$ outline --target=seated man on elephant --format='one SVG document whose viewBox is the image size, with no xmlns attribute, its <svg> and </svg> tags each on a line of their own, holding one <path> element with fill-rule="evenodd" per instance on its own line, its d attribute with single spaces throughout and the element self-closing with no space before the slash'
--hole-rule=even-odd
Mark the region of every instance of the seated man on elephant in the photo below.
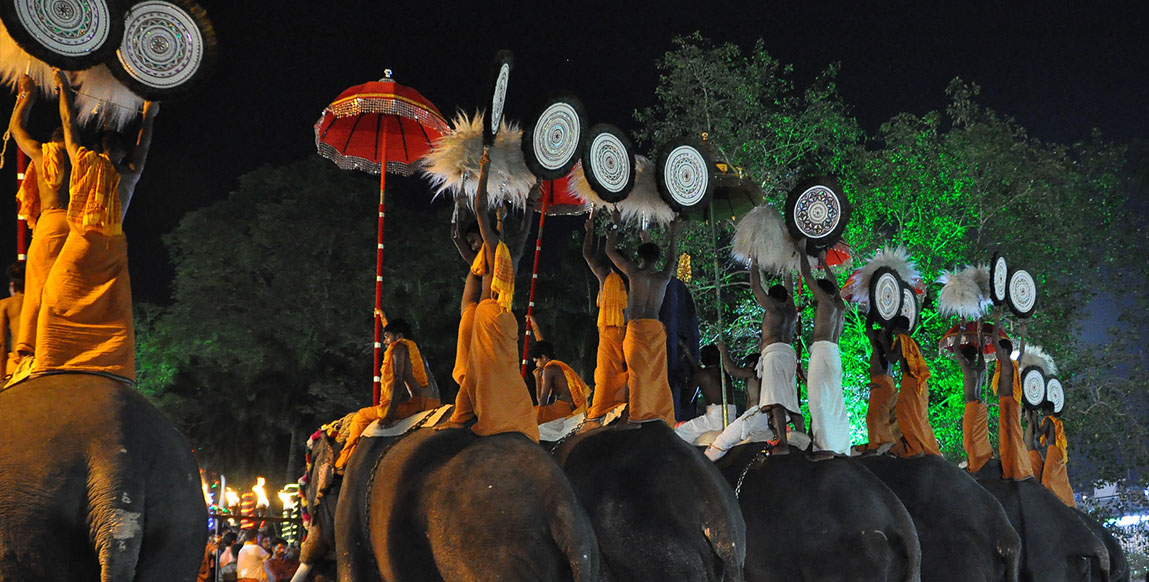
<svg viewBox="0 0 1149 582">
<path fill-rule="evenodd" d="M 596 303 L 599 309 L 597 318 L 598 338 L 594 376 L 594 389 L 586 426 L 592 428 L 598 425 L 608 411 L 627 402 L 627 383 L 628 375 L 623 352 L 623 342 L 626 330 L 626 320 L 625 311 L 628 299 L 625 283 L 617 270 L 597 258 L 594 251 L 594 218 L 591 212 L 585 225 L 583 248 L 583 257 L 598 281 L 599 287 Z"/>
<path fill-rule="evenodd" d="M 483 243 L 469 271 L 481 284 L 477 304 L 471 307 L 474 295 L 470 283 L 464 291 L 463 321 L 461 321 L 455 375 L 461 383 L 450 421 L 436 429 L 461 428 L 474 419 L 471 431 L 482 437 L 507 432 L 519 432 L 536 442 L 539 438 L 536 416 L 529 392 L 519 372 L 517 348 L 518 324 L 510 312 L 514 291 L 514 263 L 509 249 L 492 226 L 487 211 L 487 187 L 490 159 L 484 152 L 475 202 L 476 218 Z M 469 329 L 468 338 L 463 333 Z"/>
<path fill-rule="evenodd" d="M 615 209 L 612 214 L 613 224 L 607 240 L 606 253 L 611 261 L 629 280 L 628 320 L 623 345 L 624 357 L 628 367 L 628 406 L 629 422 L 636 423 L 661 420 L 671 427 L 675 424 L 674 408 L 667 373 L 666 331 L 663 324 L 658 318 L 668 283 L 675 270 L 676 240 L 680 225 L 677 220 L 670 225 L 670 235 L 665 263 L 662 269 L 657 269 L 656 264 L 661 254 L 657 244 L 645 243 L 639 246 L 637 265 L 624 257 L 617 248 L 617 238 L 621 220 L 620 210 Z"/>
<path fill-rule="evenodd" d="M 336 462 L 336 469 L 341 472 L 345 467 L 363 432 L 376 419 L 385 424 L 390 424 L 427 410 L 432 410 L 440 406 L 439 390 L 431 371 L 414 341 L 408 338 L 411 334 L 409 323 L 402 320 L 388 322 L 382 312 L 377 313 L 384 323 L 383 339 L 386 347 L 380 372 L 380 399 L 378 405 L 362 408 L 353 417 L 348 438 Z"/>
<path fill-rule="evenodd" d="M 901 458 L 912 457 L 924 454 L 941 455 L 938 444 L 928 417 L 928 382 L 930 371 L 921 352 L 920 346 L 909 334 L 909 319 L 904 316 L 896 316 L 890 324 L 891 335 L 895 338 L 887 357 L 888 361 L 899 363 L 902 371 L 901 384 L 895 408 L 895 416 L 901 436 L 890 451 Z"/>
<path fill-rule="evenodd" d="M 772 431 L 777 444 L 773 450 L 778 454 L 789 453 L 786 429 L 789 420 L 794 420 L 796 430 L 804 430 L 804 423 L 799 405 L 796 382 L 797 368 L 797 356 L 792 344 L 794 337 L 797 312 L 790 287 L 775 284 L 767 291 L 762 288 L 760 270 L 756 261 L 752 261 L 749 274 L 752 292 L 763 310 L 761 350 L 756 369 L 756 379 L 760 380 L 760 392 L 757 399 L 748 400 L 749 407 L 744 414 L 728 426 L 723 432 L 706 450 L 707 457 L 715 461 L 721 458 L 728 449 L 755 435 Z M 725 350 L 724 344 L 719 344 L 720 350 Z"/>
<path fill-rule="evenodd" d="M 550 342 L 545 340 L 535 318 L 528 316 L 527 321 L 531 328 L 537 341 L 531 347 L 529 356 L 534 362 L 536 367 L 534 371 L 538 403 L 536 407 L 537 421 L 540 425 L 553 420 L 568 418 L 586 412 L 591 389 L 580 376 L 566 363 L 555 358 L 555 348 Z"/>
<path fill-rule="evenodd" d="M 700 353 L 702 363 L 695 360 L 685 345 L 680 342 L 682 349 L 681 353 L 686 357 L 693 371 L 689 387 L 690 391 L 700 393 L 706 404 L 705 414 L 679 424 L 675 429 L 676 434 L 692 445 L 703 434 L 713 431 L 721 431 L 737 417 L 737 408 L 733 401 L 733 395 L 731 391 L 731 381 L 725 382 L 727 407 L 725 423 L 723 418 L 722 401 L 723 382 L 720 367 L 721 359 L 719 347 L 712 345 L 704 346 Z"/>
<path fill-rule="evenodd" d="M 815 280 L 810 265 L 810 261 L 805 259 L 809 251 L 808 240 L 803 240 L 803 257 L 798 261 L 805 280 L 815 282 L 809 286 L 817 301 L 808 368 L 807 389 L 813 434 L 815 459 L 824 459 L 836 455 L 847 455 L 850 448 L 850 424 L 846 413 L 842 381 L 841 353 L 838 343 L 844 327 L 845 303 L 825 259 L 825 250 L 819 251 L 817 258 L 827 277 Z"/>
</svg>

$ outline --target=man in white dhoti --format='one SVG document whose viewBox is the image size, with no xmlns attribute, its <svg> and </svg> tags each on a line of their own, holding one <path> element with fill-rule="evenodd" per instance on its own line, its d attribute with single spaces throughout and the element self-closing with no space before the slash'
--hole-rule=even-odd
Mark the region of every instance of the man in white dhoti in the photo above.
<svg viewBox="0 0 1149 582">
<path fill-rule="evenodd" d="M 817 301 L 817 305 L 807 374 L 807 390 L 812 426 L 815 458 L 822 459 L 837 455 L 848 455 L 850 444 L 850 427 L 846 412 L 842 384 L 841 354 L 838 342 L 844 328 L 845 303 L 825 261 L 825 251 L 821 250 L 818 256 L 819 261 L 826 274 L 826 278 L 815 280 L 808 260 L 799 260 L 803 276 L 810 285 Z"/>
</svg>

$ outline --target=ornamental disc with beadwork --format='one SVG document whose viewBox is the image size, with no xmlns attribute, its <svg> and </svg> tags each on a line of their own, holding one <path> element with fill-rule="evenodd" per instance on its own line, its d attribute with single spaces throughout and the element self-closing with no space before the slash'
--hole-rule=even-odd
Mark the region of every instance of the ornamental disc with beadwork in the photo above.
<svg viewBox="0 0 1149 582">
<path fill-rule="evenodd" d="M 563 95 L 550 101 L 539 114 L 534 125 L 525 130 L 522 141 L 525 161 L 529 169 L 539 178 L 553 180 L 565 176 L 578 161 L 578 157 L 584 144 L 585 130 L 583 126 L 585 118 L 581 104 L 574 96 Z"/>
<path fill-rule="evenodd" d="M 870 284 L 870 308 L 883 323 L 888 323 L 901 313 L 903 300 L 902 283 L 896 272 L 887 267 L 882 267 L 874 274 Z"/>
<path fill-rule="evenodd" d="M 1008 266 L 1005 258 L 999 254 L 995 253 L 991 262 L 991 293 L 994 303 L 999 305 L 1004 303 L 1007 297 L 1008 277 Z"/>
<path fill-rule="evenodd" d="M 915 293 L 911 287 L 903 282 L 901 291 L 902 299 L 900 314 L 908 318 L 908 323 L 907 329 L 912 333 L 916 327 L 919 313 L 919 310 Z"/>
<path fill-rule="evenodd" d="M 1025 403 L 1028 407 L 1035 408 L 1039 406 L 1045 401 L 1046 395 L 1046 380 L 1043 373 L 1039 367 L 1035 366 L 1029 366 L 1021 372 L 1021 382 L 1023 395 Z"/>
<path fill-rule="evenodd" d="M 701 203 L 708 189 L 711 175 L 705 158 L 697 148 L 689 145 L 680 145 L 670 151 L 660 177 L 666 190 L 677 205 L 682 208 L 691 208 Z"/>
<path fill-rule="evenodd" d="M 4 0 L 0 15 L 13 39 L 30 54 L 50 65 L 68 70 L 84 69 L 103 61 L 113 53 L 123 25 L 123 14 L 119 0 Z"/>
<path fill-rule="evenodd" d="M 1048 379 L 1045 388 L 1045 394 L 1046 400 L 1052 407 L 1054 415 L 1058 415 L 1063 411 L 1065 402 L 1064 394 L 1064 390 L 1062 385 L 1058 378 L 1054 377 Z"/>
<path fill-rule="evenodd" d="M 498 127 L 502 120 L 505 108 L 506 94 L 509 82 L 510 67 L 510 63 L 503 63 L 500 67 L 493 91 L 491 111 L 491 133 L 497 133 Z"/>
<path fill-rule="evenodd" d="M 1007 301 L 1011 310 L 1019 317 L 1029 317 L 1035 311 L 1036 295 L 1036 286 L 1032 275 L 1023 269 L 1017 269 L 1009 277 L 1007 295 Z"/>
<path fill-rule="evenodd" d="M 636 167 L 634 154 L 629 140 L 621 130 L 608 124 L 599 124 L 590 129 L 582 158 L 584 174 L 591 188 L 606 202 L 613 203 L 624 200 L 634 186 Z"/>
<path fill-rule="evenodd" d="M 187 93 L 189 88 L 204 75 L 215 49 L 214 31 L 202 8 L 189 0 L 168 1 L 162 0 L 146 0 L 132 6 L 126 13 L 124 35 L 112 71 L 137 93 L 146 98 L 156 100 L 169 98 Z"/>
<path fill-rule="evenodd" d="M 804 191 L 799 197 L 794 209 L 796 226 L 805 238 L 814 239 L 820 239 L 834 231 L 841 217 L 841 208 L 840 203 L 835 193 L 823 185 L 816 185 Z"/>
</svg>

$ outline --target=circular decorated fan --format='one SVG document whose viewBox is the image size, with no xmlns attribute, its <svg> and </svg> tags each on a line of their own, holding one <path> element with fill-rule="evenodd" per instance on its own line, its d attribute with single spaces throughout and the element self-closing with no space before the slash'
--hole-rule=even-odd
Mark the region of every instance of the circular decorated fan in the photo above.
<svg viewBox="0 0 1149 582">
<path fill-rule="evenodd" d="M 51 66 L 67 70 L 81 70 L 97 65 L 110 57 L 118 47 L 118 41 L 122 36 L 124 23 L 122 3 L 118 0 L 3 0 L 0 4 L 0 18 L 11 36 L 27 53 Z"/>
<path fill-rule="evenodd" d="M 1054 415 L 1060 415 L 1064 408 L 1065 403 L 1064 390 L 1062 385 L 1058 378 L 1053 377 L 1048 379 L 1045 388 L 1045 394 L 1046 400 L 1052 407 L 1052 411 Z"/>
<path fill-rule="evenodd" d="M 205 77 L 214 59 L 216 44 L 214 30 L 203 9 L 192 0 L 144 0 L 133 5 L 126 11 L 123 36 L 116 58 L 108 61 L 109 68 L 116 77 L 138 95 L 150 100 L 168 100 L 189 94 Z"/>
<path fill-rule="evenodd" d="M 491 96 L 490 114 L 485 117 L 484 143 L 491 144 L 503 120 L 505 112 L 506 97 L 509 84 L 509 78 L 513 63 L 513 53 L 508 50 L 500 50 L 496 55 L 492 69 Z"/>
<path fill-rule="evenodd" d="M 1036 305 L 1036 284 L 1031 274 L 1021 268 L 1013 271 L 1009 276 L 1007 292 L 1007 302 L 1011 310 L 1017 317 L 1028 318 L 1034 313 Z"/>
<path fill-rule="evenodd" d="M 701 210 L 707 205 L 715 187 L 715 166 L 708 147 L 697 141 L 688 138 L 667 144 L 658 158 L 656 174 L 658 189 L 664 201 L 678 213 L 689 213 Z"/>
<path fill-rule="evenodd" d="M 569 172 L 577 162 L 584 145 L 586 133 L 585 128 L 586 116 L 581 102 L 573 95 L 561 94 L 547 102 L 539 113 L 533 126 L 525 127 L 522 142 L 526 164 L 535 176 L 545 180 L 553 180 L 561 178 Z"/>
<path fill-rule="evenodd" d="M 1021 382 L 1024 402 L 1027 407 L 1032 408 L 1036 408 L 1042 404 L 1045 400 L 1046 394 L 1046 381 L 1042 370 L 1036 366 L 1027 366 L 1021 373 Z"/>
<path fill-rule="evenodd" d="M 996 305 L 1001 305 L 1005 303 L 1008 292 L 1008 265 L 1005 258 L 995 251 L 992 258 L 990 269 L 991 298 Z"/>
<path fill-rule="evenodd" d="M 615 203 L 625 199 L 634 186 L 636 171 L 635 158 L 629 138 L 618 128 L 608 124 L 599 124 L 591 128 L 588 135 L 582 159 L 583 169 L 588 183 L 598 196 L 608 203 Z"/>
<path fill-rule="evenodd" d="M 902 282 L 894 270 L 888 267 L 882 267 L 875 272 L 870 281 L 870 311 L 875 314 L 877 320 L 883 324 L 889 323 L 902 312 L 903 295 L 902 290 Z"/>
<path fill-rule="evenodd" d="M 789 193 L 785 205 L 787 224 L 791 234 L 796 239 L 808 239 L 812 248 L 829 248 L 839 241 L 846 228 L 850 213 L 850 205 L 841 187 L 835 179 L 828 177 L 817 177 L 802 182 Z"/>
</svg>

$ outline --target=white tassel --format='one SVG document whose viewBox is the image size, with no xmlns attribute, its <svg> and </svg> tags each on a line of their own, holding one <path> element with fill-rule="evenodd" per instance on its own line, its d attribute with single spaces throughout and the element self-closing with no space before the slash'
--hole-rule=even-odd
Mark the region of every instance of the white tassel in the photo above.
<svg viewBox="0 0 1149 582">
<path fill-rule="evenodd" d="M 53 70 L 49 65 L 27 53 L 11 36 L 1 20 L 0 23 L 0 80 L 15 92 L 19 80 L 26 72 L 36 84 L 41 95 L 55 99 L 55 90 L 56 84 Z"/>
<path fill-rule="evenodd" d="M 92 68 L 74 73 L 73 79 L 77 93 L 76 97 L 77 117 L 79 124 L 86 125 L 95 122 L 104 127 L 122 131 L 142 113 L 144 99 L 136 95 L 116 79 L 104 64 Z"/>
<path fill-rule="evenodd" d="M 732 254 L 735 259 L 748 267 L 753 259 L 757 261 L 760 268 L 771 274 L 779 275 L 800 270 L 800 252 L 789 233 L 782 215 L 772 205 L 764 204 L 756 207 L 739 220 L 733 240 Z"/>
<path fill-rule="evenodd" d="M 636 159 L 636 174 L 634 187 L 625 199 L 617 203 L 622 221 L 628 224 L 636 222 L 641 225 L 656 224 L 662 226 L 669 225 L 674 219 L 676 214 L 671 207 L 664 202 L 658 192 L 655 179 L 655 164 L 644 156 L 638 155 Z"/>
</svg>

